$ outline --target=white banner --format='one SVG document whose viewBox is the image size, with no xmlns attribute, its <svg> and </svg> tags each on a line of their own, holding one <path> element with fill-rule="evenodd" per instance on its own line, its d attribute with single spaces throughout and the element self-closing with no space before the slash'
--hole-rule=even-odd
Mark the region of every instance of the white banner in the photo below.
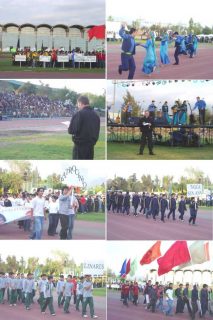
<svg viewBox="0 0 213 320">
<path fill-rule="evenodd" d="M 31 209 L 23 206 L 8 207 L 4 207 L 0 206 L 0 225 L 3 224 L 11 222 L 17 220 L 21 220 L 27 217 L 31 217 Z"/>
<path fill-rule="evenodd" d="M 88 274 L 94 276 L 102 276 L 104 273 L 104 261 L 85 261 L 83 264 L 83 273 L 84 275 Z"/>
<path fill-rule="evenodd" d="M 96 62 L 96 56 L 84 56 L 80 54 L 75 54 L 74 61 L 77 62 L 89 62 L 93 63 L 91 62 Z"/>
<path fill-rule="evenodd" d="M 203 185 L 201 184 L 187 184 L 187 197 L 197 197 L 202 196 L 203 192 Z"/>
<path fill-rule="evenodd" d="M 63 63 L 69 62 L 69 56 L 57 56 L 57 61 L 60 62 L 65 62 Z"/>
<path fill-rule="evenodd" d="M 26 55 L 15 55 L 15 61 L 18 62 L 26 62 Z"/>
<path fill-rule="evenodd" d="M 41 55 L 43 56 L 39 56 L 39 61 L 42 62 L 50 62 L 51 60 L 51 56 L 45 56 Z"/>
</svg>

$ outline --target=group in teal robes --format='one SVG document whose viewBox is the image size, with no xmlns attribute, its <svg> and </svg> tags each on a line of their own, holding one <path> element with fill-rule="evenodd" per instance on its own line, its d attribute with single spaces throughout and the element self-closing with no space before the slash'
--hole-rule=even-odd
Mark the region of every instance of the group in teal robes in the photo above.
<svg viewBox="0 0 213 320">
<path fill-rule="evenodd" d="M 165 64 L 170 64 L 170 60 L 168 54 L 168 45 L 170 41 L 169 42 L 169 38 L 168 34 L 167 34 L 163 35 L 163 36 L 161 40 L 160 49 L 160 53 L 161 63 L 167 65 Z"/>
</svg>

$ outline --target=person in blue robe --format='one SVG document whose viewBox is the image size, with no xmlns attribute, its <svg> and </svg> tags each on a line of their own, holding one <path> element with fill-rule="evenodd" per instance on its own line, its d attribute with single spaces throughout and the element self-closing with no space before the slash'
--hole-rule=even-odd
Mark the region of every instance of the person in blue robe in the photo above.
<svg viewBox="0 0 213 320">
<path fill-rule="evenodd" d="M 163 36 L 161 40 L 160 49 L 160 53 L 161 63 L 165 65 L 168 64 L 170 64 L 170 60 L 168 54 L 168 50 L 169 38 L 168 34 L 167 34 L 163 35 Z"/>
<path fill-rule="evenodd" d="M 143 44 L 140 45 L 146 49 L 146 55 L 143 63 L 142 70 L 145 74 L 150 75 L 155 69 L 157 65 L 157 60 L 155 46 L 155 40 L 154 33 L 150 32 L 149 34 L 148 32 L 147 40 L 144 46 Z"/>
<path fill-rule="evenodd" d="M 196 35 L 193 35 L 193 43 L 194 53 L 194 57 L 197 53 L 198 43 L 198 39 Z"/>
<path fill-rule="evenodd" d="M 170 124 L 171 122 L 171 120 L 168 113 L 169 109 L 168 107 L 168 103 L 166 100 L 162 106 L 162 116 L 164 120 L 165 124 Z"/>
<path fill-rule="evenodd" d="M 179 120 L 179 124 L 184 125 L 188 124 L 187 123 L 187 102 L 185 101 L 183 101 L 182 105 L 180 107 Z"/>
</svg>

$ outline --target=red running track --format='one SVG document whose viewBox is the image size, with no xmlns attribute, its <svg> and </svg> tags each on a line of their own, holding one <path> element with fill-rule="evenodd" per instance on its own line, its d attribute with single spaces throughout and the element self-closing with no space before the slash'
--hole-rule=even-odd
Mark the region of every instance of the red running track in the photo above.
<svg viewBox="0 0 213 320">
<path fill-rule="evenodd" d="M 108 289 L 107 300 L 107 319 L 110 320 L 158 320 L 167 319 L 182 320 L 186 320 L 190 319 L 185 305 L 185 312 L 182 314 L 176 314 L 172 317 L 166 316 L 161 312 L 159 311 L 155 313 L 151 313 L 150 311 L 146 310 L 144 305 L 143 304 L 143 297 L 140 293 L 139 299 L 139 303 L 138 306 L 135 306 L 131 303 L 129 303 L 129 307 L 124 306 L 122 302 L 120 300 L 120 292 L 116 292 L 110 291 Z M 212 318 L 208 313 L 205 318 L 207 320 L 213 319 Z M 198 319 L 198 313 L 195 318 Z"/>
<path fill-rule="evenodd" d="M 100 222 L 81 221 L 75 220 L 73 234 L 73 240 L 104 240 L 105 238 L 105 224 Z M 17 222 L 13 222 L 8 224 L 0 226 L 0 239 L 3 240 L 29 240 L 29 236 L 30 234 L 29 232 L 25 232 L 23 229 L 19 229 Z M 59 240 L 59 235 L 52 236 L 48 236 L 47 232 L 48 226 L 48 222 L 46 221 L 44 226 L 44 230 L 42 240 Z M 57 229 L 57 232 L 60 232 L 60 224 Z"/>
<path fill-rule="evenodd" d="M 155 239 L 162 240 L 207 240 L 212 240 L 212 214 L 211 210 L 207 211 L 203 210 L 199 210 L 196 223 L 198 224 L 194 226 L 188 224 L 189 214 L 187 213 L 184 217 L 185 221 L 183 222 L 177 220 L 175 221 L 171 220 L 165 219 L 165 223 L 161 222 L 158 216 L 156 222 L 151 218 L 147 219 L 144 215 L 140 214 L 138 217 L 130 216 L 119 214 L 108 213 L 107 220 L 107 240 L 151 240 Z M 176 210 L 176 217 L 178 217 L 178 214 Z"/>
<path fill-rule="evenodd" d="M 135 56 L 136 70 L 135 74 L 134 79 L 213 79 L 213 46 L 210 45 L 200 44 L 198 51 L 197 56 L 192 59 L 191 60 L 188 56 L 180 55 L 180 65 L 173 65 L 174 61 L 174 48 L 169 48 L 169 55 L 171 63 L 170 65 L 160 67 L 155 70 L 149 77 L 142 72 L 141 68 L 145 55 L 145 49 L 139 47 Z M 128 72 L 123 72 L 121 76 L 118 73 L 118 66 L 120 62 L 121 45 L 116 45 L 108 44 L 107 65 L 107 79 L 114 79 L 123 80 L 128 78 Z M 157 56 L 159 62 L 159 49 L 157 49 Z"/>
<path fill-rule="evenodd" d="M 23 304 L 19 304 L 15 307 L 10 307 L 6 302 L 4 305 L 0 305 L 0 319 L 9 320 L 27 320 L 54 319 L 63 320 L 67 319 L 78 320 L 82 319 L 81 312 L 76 311 L 72 301 L 69 309 L 71 314 L 64 314 L 62 308 L 58 308 L 56 301 L 57 301 L 57 297 L 55 295 L 54 300 L 54 307 L 56 314 L 55 318 L 51 316 L 48 307 L 45 314 L 41 314 L 40 308 L 35 299 L 35 303 L 32 305 L 31 310 L 27 311 Z M 102 320 L 106 320 L 106 302 L 104 297 L 94 297 L 95 313 L 98 317 L 98 319 Z M 88 320 L 90 319 L 89 312 L 89 308 L 87 307 Z"/>
</svg>

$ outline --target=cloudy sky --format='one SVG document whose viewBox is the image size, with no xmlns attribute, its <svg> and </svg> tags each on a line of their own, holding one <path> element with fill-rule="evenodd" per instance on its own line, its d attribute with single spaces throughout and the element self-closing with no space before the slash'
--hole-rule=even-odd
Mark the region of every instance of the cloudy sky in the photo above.
<svg viewBox="0 0 213 320">
<path fill-rule="evenodd" d="M 109 268 L 113 270 L 117 274 L 119 274 L 122 264 L 125 259 L 131 259 L 132 262 L 137 257 L 138 265 L 138 269 L 136 275 L 139 276 L 143 275 L 147 270 L 154 269 L 158 267 L 157 260 L 148 265 L 140 266 L 139 262 L 142 257 L 147 251 L 156 241 L 124 241 L 109 241 L 107 244 L 107 264 Z M 213 249 L 213 242 L 210 240 L 210 250 L 209 248 L 210 256 L 210 262 L 206 262 L 200 265 L 191 266 L 191 270 L 198 269 L 204 270 L 209 268 L 212 269 Z M 161 254 L 164 255 L 165 253 L 174 242 L 175 241 L 161 241 Z M 193 241 L 187 241 L 188 245 L 192 245 Z"/>
<path fill-rule="evenodd" d="M 205 0 L 201 1 L 187 0 L 189 1 L 181 0 L 178 1 L 177 5 L 173 5 L 173 4 L 170 0 L 166 0 L 156 1 L 157 0 L 149 1 L 133 0 L 124 4 L 122 0 L 107 0 L 107 4 L 106 8 L 107 16 L 111 16 L 115 18 L 115 20 L 120 21 L 132 22 L 133 20 L 140 19 L 144 22 L 151 23 L 175 23 L 188 24 L 189 19 L 192 17 L 195 22 L 201 23 L 201 25 L 205 26 L 207 25 L 211 27 L 213 25 L 212 16 L 212 12 L 210 9 L 212 6 L 212 0 Z"/>
<path fill-rule="evenodd" d="M 106 81 L 103 79 L 95 80 L 97 79 L 90 79 L 89 81 L 84 79 L 68 79 L 70 80 L 65 79 L 61 80 L 62 79 L 44 79 L 40 80 L 36 79 L 30 79 L 31 84 L 41 85 L 41 83 L 45 85 L 49 84 L 50 87 L 55 88 L 63 88 L 66 86 L 68 89 L 76 91 L 79 93 L 82 93 L 87 92 L 99 95 L 103 95 L 104 92 L 105 94 L 106 86 Z M 28 82 L 29 82 L 29 79 L 16 79 L 17 81 Z"/>
<path fill-rule="evenodd" d="M 187 81 L 181 82 L 182 81 L 163 84 L 155 85 L 150 84 L 149 86 L 142 85 L 142 81 L 134 81 L 135 86 L 124 87 L 126 82 L 117 82 L 116 87 L 115 103 L 115 107 L 114 112 L 119 111 L 123 102 L 123 97 L 126 93 L 127 89 L 131 93 L 140 104 L 143 109 L 146 109 L 153 99 L 156 101 L 156 105 L 159 109 L 165 101 L 168 101 L 169 108 L 174 105 L 174 101 L 178 99 L 183 100 L 188 100 L 193 108 L 196 101 L 196 97 L 199 96 L 206 101 L 208 107 L 213 113 L 213 81 L 204 81 L 196 80 L 192 82 Z M 112 81 L 108 79 L 107 84 L 107 102 L 110 106 L 113 101 L 113 91 L 114 85 Z"/>
<path fill-rule="evenodd" d="M 81 161 L 79 164 L 79 161 L 73 161 L 59 160 L 61 161 L 54 160 L 50 161 L 46 160 L 41 160 L 35 161 L 29 161 L 32 163 L 32 167 L 35 168 L 37 167 L 38 171 L 42 178 L 45 178 L 53 173 L 62 174 L 64 173 L 65 169 L 75 165 L 84 179 L 87 184 L 87 186 L 93 186 L 101 184 L 106 181 L 105 180 L 105 172 L 103 169 L 105 164 L 101 161 L 93 161 L 95 162 L 87 161 Z M 7 161 L 2 161 L 1 159 L 0 163 L 0 167 L 3 168 L 9 169 L 9 166 Z"/>
<path fill-rule="evenodd" d="M 35 0 L 31 1 L 27 0 L 10 0 L 6 3 L 5 0 L 0 0 L 0 24 L 11 22 L 19 24 L 28 23 L 36 24 L 47 23 L 53 25 L 61 23 L 61 24 L 72 25 L 77 24 L 85 26 L 92 25 L 92 24 L 97 25 L 105 23 L 105 0 L 92 0 L 88 1 L 84 0 Z"/>
<path fill-rule="evenodd" d="M 212 161 L 206 160 L 204 166 L 203 161 L 191 160 L 183 160 L 185 161 L 177 160 L 169 161 L 169 160 L 145 161 L 134 161 L 134 166 L 129 165 L 129 161 L 125 160 L 119 162 L 110 160 L 107 161 L 108 173 L 108 178 L 114 178 L 115 174 L 118 176 L 126 178 L 130 176 L 131 174 L 136 173 L 139 179 L 144 173 L 145 175 L 150 174 L 154 178 L 156 174 L 161 178 L 166 175 L 170 175 L 174 176 L 175 180 L 178 180 L 181 175 L 187 175 L 185 171 L 186 168 L 190 168 L 192 167 L 196 169 L 201 170 L 213 181 L 213 172 L 211 169 L 212 165 Z"/>
<path fill-rule="evenodd" d="M 43 263 L 46 258 L 54 258 L 54 251 L 58 250 L 69 253 L 71 258 L 73 258 L 78 263 L 84 262 L 86 260 L 92 260 L 96 261 L 105 260 L 105 241 L 78 241 L 78 243 L 70 241 L 66 242 L 65 240 L 63 243 L 63 247 L 60 241 L 42 241 L 42 246 L 40 241 L 30 241 L 22 240 L 18 241 L 18 245 L 14 245 L 14 241 L 8 241 L 2 240 L 1 243 L 0 253 L 3 259 L 9 255 L 15 255 L 19 260 L 22 256 L 25 259 L 32 256 L 40 258 L 40 262 Z"/>
</svg>

